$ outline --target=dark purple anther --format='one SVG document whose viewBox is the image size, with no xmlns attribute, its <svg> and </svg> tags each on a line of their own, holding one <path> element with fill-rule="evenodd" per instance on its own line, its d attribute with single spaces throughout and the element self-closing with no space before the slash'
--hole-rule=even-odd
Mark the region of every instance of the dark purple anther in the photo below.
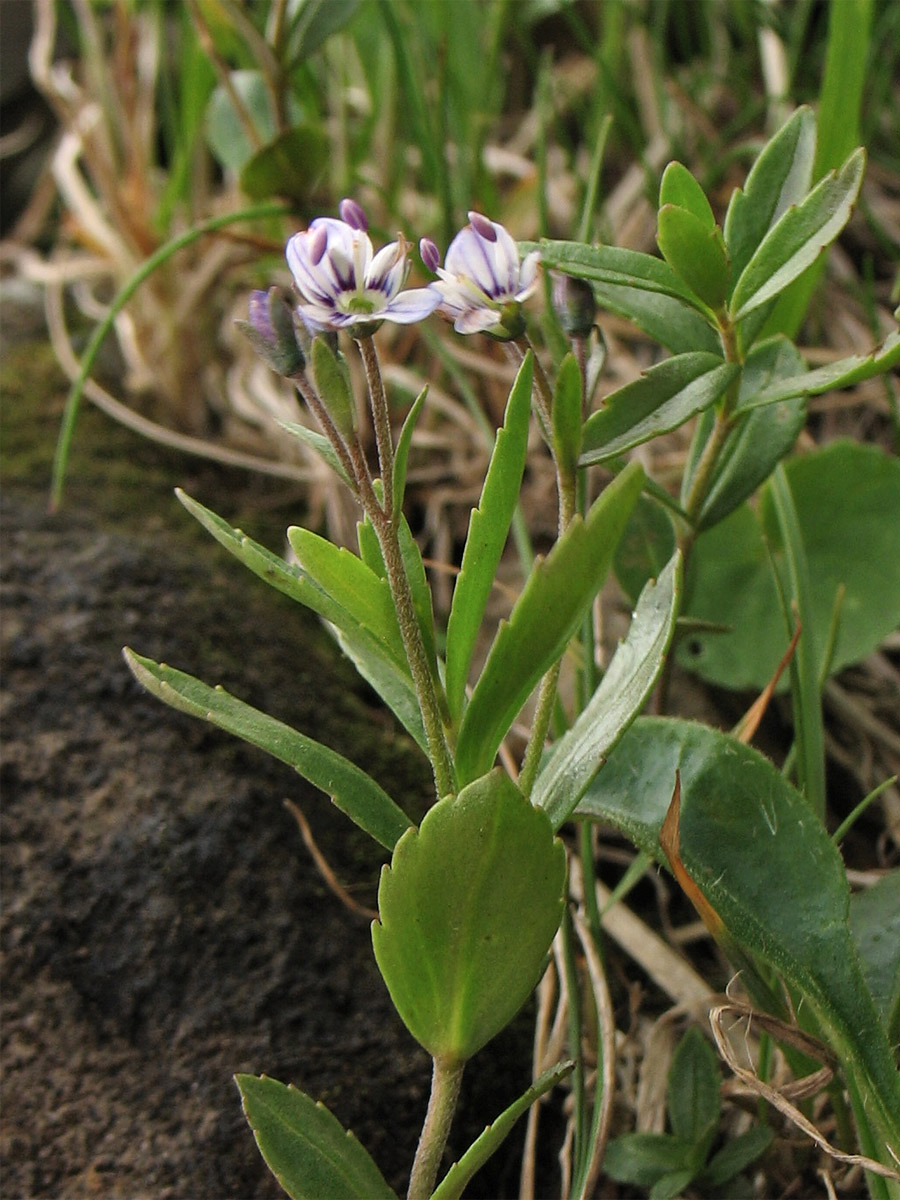
<svg viewBox="0 0 900 1200">
<path fill-rule="evenodd" d="M 426 237 L 422 237 L 419 243 L 419 250 L 422 261 L 426 268 L 433 273 L 436 273 L 441 263 L 441 256 L 438 248 L 434 241 Z"/>
<path fill-rule="evenodd" d="M 358 231 L 368 232 L 368 221 L 365 212 L 357 202 L 351 198 L 345 198 L 340 202 L 339 209 L 340 217 L 347 224 Z"/>
<path fill-rule="evenodd" d="M 497 242 L 497 234 L 491 221 L 480 213 L 473 211 L 469 211 L 468 216 L 471 226 L 476 233 L 485 240 L 492 243 Z"/>
</svg>

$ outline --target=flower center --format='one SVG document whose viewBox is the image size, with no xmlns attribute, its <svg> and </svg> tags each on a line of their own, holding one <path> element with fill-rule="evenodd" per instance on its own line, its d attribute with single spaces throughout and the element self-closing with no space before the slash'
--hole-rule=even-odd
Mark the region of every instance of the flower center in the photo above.
<svg viewBox="0 0 900 1200">
<path fill-rule="evenodd" d="M 351 313 L 367 315 L 376 311 L 376 305 L 374 301 L 363 294 L 357 293 L 352 293 L 344 299 L 343 307 L 346 312 Z"/>
</svg>

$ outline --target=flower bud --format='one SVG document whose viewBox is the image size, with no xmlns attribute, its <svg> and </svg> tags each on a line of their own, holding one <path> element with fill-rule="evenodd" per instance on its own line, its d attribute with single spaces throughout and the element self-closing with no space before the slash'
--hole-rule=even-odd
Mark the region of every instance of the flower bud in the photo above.
<svg viewBox="0 0 900 1200">
<path fill-rule="evenodd" d="M 422 237 L 419 243 L 419 250 L 422 261 L 426 268 L 433 273 L 436 273 L 441 263 L 441 257 L 440 252 L 436 244 L 430 238 Z"/>
<path fill-rule="evenodd" d="M 235 323 L 250 341 L 256 351 L 272 370 L 285 377 L 290 377 L 302 370 L 305 364 L 305 359 L 297 337 L 291 305 L 281 288 L 273 287 L 268 291 L 256 290 L 251 292 L 248 304 L 249 321 L 239 320 Z"/>
<path fill-rule="evenodd" d="M 593 328 L 596 310 L 596 303 L 592 287 L 586 280 L 553 271 L 552 278 L 552 297 L 554 309 L 565 332 L 570 336 L 586 337 Z"/>
<path fill-rule="evenodd" d="M 353 229 L 363 232 L 368 232 L 368 220 L 362 207 L 352 198 L 344 198 L 339 204 L 339 212 L 342 220 Z"/>
</svg>

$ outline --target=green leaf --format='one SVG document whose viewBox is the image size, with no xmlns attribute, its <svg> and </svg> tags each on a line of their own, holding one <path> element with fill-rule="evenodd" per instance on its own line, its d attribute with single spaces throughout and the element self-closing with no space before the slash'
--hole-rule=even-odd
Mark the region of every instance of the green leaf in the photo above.
<svg viewBox="0 0 900 1200">
<path fill-rule="evenodd" d="M 320 127 L 305 123 L 285 130 L 254 153 L 243 165 L 240 171 L 240 188 L 250 199 L 265 199 L 272 196 L 283 197 L 298 205 L 308 205 L 328 161 L 329 145 Z"/>
<path fill-rule="evenodd" d="M 810 637 L 821 649 L 827 645 L 837 589 L 843 584 L 846 590 L 830 671 L 834 672 L 869 655 L 900 623 L 900 522 L 885 519 L 886 514 L 900 512 L 900 464 L 874 447 L 840 440 L 785 464 L 809 566 L 811 621 Z M 742 506 L 697 539 L 685 582 L 685 615 L 733 627 L 729 634 L 695 634 L 683 641 L 678 654 L 680 663 L 710 682 L 737 689 L 758 689 L 767 685 L 787 645 L 785 629 L 762 531 L 779 555 L 781 539 L 766 487 L 760 508 L 762 526 L 748 506 Z"/>
<path fill-rule="evenodd" d="M 341 647 L 361 675 L 378 693 L 422 749 L 427 751 L 427 744 L 415 690 L 406 662 L 398 663 L 395 651 L 389 651 L 380 640 L 357 621 L 296 566 L 289 564 L 254 541 L 178 489 L 176 495 L 189 512 L 231 553 L 268 584 L 319 614 L 328 622 Z"/>
<path fill-rule="evenodd" d="M 888 372 L 900 364 L 900 329 L 888 335 L 881 344 L 867 355 L 854 355 L 810 371 L 799 369 L 786 378 L 776 378 L 763 384 L 757 391 L 748 391 L 747 398 L 739 402 L 738 411 L 752 410 L 777 403 L 799 395 L 817 395 L 824 392 L 853 386 L 877 375 Z M 798 362 L 802 369 L 802 360 Z"/>
<path fill-rule="evenodd" d="M 293 525 L 286 533 L 303 572 L 356 623 L 374 636 L 396 664 L 402 667 L 406 665 L 405 651 L 388 582 L 374 572 L 358 557 L 349 550 L 337 546 L 309 530 Z"/>
<path fill-rule="evenodd" d="M 554 455 L 560 470 L 566 474 L 574 474 L 580 450 L 582 430 L 582 380 L 576 357 L 569 353 L 563 360 L 558 369 L 553 401 L 552 414 Z"/>
<path fill-rule="evenodd" d="M 420 549 L 411 531 L 405 516 L 401 513 L 397 530 L 400 549 L 405 573 L 409 582 L 413 606 L 422 639 L 423 646 L 430 671 L 436 687 L 440 687 L 436 653 L 434 620 L 432 595 Z"/>
<path fill-rule="evenodd" d="M 676 543 L 672 519 L 662 503 L 643 494 L 639 499 L 617 548 L 614 560 L 614 570 L 619 583 L 632 603 L 636 601 L 647 581 L 657 577 L 673 554 Z"/>
<path fill-rule="evenodd" d="M 710 1160 L 708 1165 L 698 1177 L 698 1183 L 706 1189 L 720 1188 L 752 1163 L 764 1153 L 774 1140 L 774 1133 L 770 1126 L 758 1124 L 743 1133 L 729 1140 Z"/>
<path fill-rule="evenodd" d="M 412 822 L 373 779 L 341 755 L 236 698 L 220 687 L 210 687 L 190 675 L 136 654 L 125 647 L 124 656 L 133 674 L 147 690 L 174 708 L 205 720 L 261 748 L 288 765 L 331 797 L 337 807 L 386 848 L 392 849 Z"/>
<path fill-rule="evenodd" d="M 720 521 L 751 495 L 769 476 L 777 463 L 791 450 L 805 422 L 806 406 L 802 398 L 763 412 L 754 412 L 738 418 L 719 454 L 712 481 L 697 521 L 698 529 L 704 529 Z M 738 403 L 739 412 L 742 398 L 752 395 L 776 379 L 795 372 L 802 363 L 796 348 L 784 339 L 776 338 L 753 347 L 743 368 Z M 705 412 L 698 423 L 682 485 L 682 504 L 686 499 L 702 450 L 712 430 L 713 414 Z"/>
<path fill-rule="evenodd" d="M 472 655 L 518 499 L 526 457 L 533 375 L 533 358 L 527 354 L 509 395 L 503 428 L 497 430 L 494 448 L 478 505 L 472 512 L 459 575 L 455 584 L 446 636 L 446 691 L 451 716 L 456 721 L 461 716 Z"/>
<path fill-rule="evenodd" d="M 352 436 L 355 423 L 355 404 L 349 381 L 341 364 L 331 349 L 325 337 L 320 336 L 313 339 L 311 349 L 311 355 L 317 389 L 323 406 L 340 434 L 344 437 Z"/>
<path fill-rule="evenodd" d="M 284 1190 L 295 1200 L 320 1200 L 326 1196 L 333 1200 L 396 1200 L 396 1195 L 389 1187 L 371 1157 L 351 1133 L 345 1130 L 327 1108 L 294 1087 L 265 1076 L 238 1074 L 235 1079 L 241 1095 L 243 1108 L 262 1156 Z"/>
<path fill-rule="evenodd" d="M 692 1166 L 679 1170 L 670 1172 L 657 1179 L 650 1189 L 647 1200 L 675 1200 L 683 1194 L 684 1190 L 696 1176 L 696 1171 Z"/>
<path fill-rule="evenodd" d="M 394 522 L 398 521 L 401 514 L 405 494 L 408 459 L 414 431 L 428 394 L 428 385 L 426 384 L 416 398 L 405 419 L 395 448 L 393 474 Z"/>
<path fill-rule="evenodd" d="M 636 844 L 662 860 L 659 833 L 670 804 L 677 772 L 681 779 L 680 854 L 683 865 L 731 940 L 743 951 L 775 968 L 809 1005 L 847 1074 L 867 1098 L 869 1117 L 885 1138 L 900 1141 L 900 1081 L 880 1018 L 861 972 L 848 925 L 849 891 L 842 860 L 829 835 L 803 798 L 761 754 L 725 734 L 688 721 L 641 717 L 627 732 L 580 802 L 577 813 L 610 823 L 627 834 Z"/>
<path fill-rule="evenodd" d="M 686 1165 L 692 1156 L 693 1147 L 670 1134 L 636 1132 L 622 1135 L 609 1142 L 603 1162 L 603 1168 L 606 1175 L 618 1182 L 647 1187 L 653 1186 L 658 1180 L 675 1171 L 690 1170 Z"/>
<path fill-rule="evenodd" d="M 293 14 L 288 31 L 286 61 L 291 70 L 314 54 L 328 37 L 344 28 L 352 18 L 359 4 L 359 0 L 304 0 L 299 4 L 292 5 L 290 10 Z"/>
<path fill-rule="evenodd" d="M 659 198 L 659 208 L 669 205 L 682 209 L 690 213 L 708 230 L 713 230 L 716 224 L 714 214 L 706 195 L 699 183 L 681 162 L 674 161 L 669 163 L 664 172 L 661 180 Z"/>
<path fill-rule="evenodd" d="M 808 193 L 811 181 L 816 144 L 816 119 L 812 110 L 805 106 L 798 109 L 764 147 L 747 176 L 743 190 L 738 188 L 732 194 L 724 224 L 725 241 L 735 278 L 741 274 L 765 236 L 788 209 L 801 203 Z"/>
<path fill-rule="evenodd" d="M 347 486 L 352 488 L 353 484 L 327 438 L 319 432 L 299 423 L 283 421 L 277 423 L 290 434 L 313 449 L 339 477 Z"/>
<path fill-rule="evenodd" d="M 834 241 L 849 219 L 861 186 L 865 163 L 865 151 L 859 148 L 847 161 L 841 169 L 826 176 L 801 204 L 786 211 L 766 235 L 735 284 L 730 304 L 732 319 L 736 321 L 779 293 L 817 259 L 824 249 Z"/>
<path fill-rule="evenodd" d="M 667 1105 L 671 1129 L 675 1136 L 695 1147 L 703 1147 L 703 1158 L 716 1132 L 721 1110 L 719 1060 L 712 1047 L 697 1027 L 692 1025 L 687 1031 L 675 1051 L 669 1069 L 667 1083 Z"/>
<path fill-rule="evenodd" d="M 696 351 L 721 354 L 721 345 L 718 333 L 707 318 L 693 306 L 676 297 L 635 287 L 595 282 L 593 286 L 598 305 L 631 321 L 672 353 L 679 354 Z"/>
<path fill-rule="evenodd" d="M 854 894 L 850 904 L 850 925 L 865 977 L 885 1026 L 889 1040 L 895 1045 L 900 1037 L 900 868 L 887 873 L 872 886 Z"/>
<path fill-rule="evenodd" d="M 572 813 L 590 780 L 644 704 L 659 674 L 669 647 L 680 604 L 680 554 L 675 553 L 655 583 L 648 583 L 641 594 L 627 637 L 618 647 L 603 678 L 590 701 L 573 725 L 556 744 L 537 776 L 532 797 L 534 803 L 547 812 L 555 829 L 559 829 Z"/>
<path fill-rule="evenodd" d="M 540 241 L 541 260 L 546 267 L 561 270 L 567 274 L 600 284 L 639 289 L 677 298 L 693 308 L 705 313 L 705 306 L 698 305 L 697 298 L 667 262 L 648 254 L 613 246 L 593 246 L 565 241 L 545 240 Z"/>
<path fill-rule="evenodd" d="M 659 209 L 657 241 L 663 256 L 694 293 L 713 311 L 721 308 L 727 296 L 731 277 L 728 260 L 721 231 L 715 225 L 711 228 L 691 211 L 668 204 Z"/>
<path fill-rule="evenodd" d="M 645 480 L 640 464 L 630 463 L 593 504 L 585 520 L 576 517 L 545 559 L 536 563 L 507 621 L 501 624 L 462 721 L 457 745 L 456 766 L 461 786 L 489 771 L 501 740 L 542 675 L 561 656 L 605 578 L 616 546 Z"/>
<path fill-rule="evenodd" d="M 704 352 L 693 352 L 667 359 L 646 371 L 640 378 L 609 395 L 603 408 L 593 413 L 585 423 L 583 433 L 583 451 L 579 462 L 583 466 L 603 461 L 677 427 L 716 401 L 740 372 L 738 364 L 724 363 L 721 356 Z"/>
<path fill-rule="evenodd" d="M 547 815 L 531 805 L 499 769 L 431 807 L 418 830 L 412 829 L 397 843 L 390 867 L 383 868 L 379 891 L 379 920 L 371 927 L 376 960 L 397 1009 L 410 1032 L 435 1057 L 452 1064 L 466 1061 L 512 1019 L 536 985 L 562 915 L 566 862 L 563 844 L 554 838 Z"/>
<path fill-rule="evenodd" d="M 450 1169 L 432 1194 L 431 1200 L 458 1200 L 471 1178 L 497 1150 L 516 1122 L 534 1103 L 570 1074 L 575 1066 L 571 1059 L 545 1071 L 524 1094 L 518 1098 L 494 1121 L 483 1132 L 456 1163 Z"/>
<path fill-rule="evenodd" d="M 274 138 L 276 132 L 271 107 L 270 96 L 263 74 L 257 70 L 237 70 L 230 73 L 230 84 L 249 117 L 257 139 L 254 144 L 236 111 L 228 90 L 221 83 L 213 92 L 207 109 L 205 125 L 206 138 L 212 152 L 220 164 L 228 170 L 239 172 L 256 151 L 257 146 L 263 146 Z"/>
</svg>

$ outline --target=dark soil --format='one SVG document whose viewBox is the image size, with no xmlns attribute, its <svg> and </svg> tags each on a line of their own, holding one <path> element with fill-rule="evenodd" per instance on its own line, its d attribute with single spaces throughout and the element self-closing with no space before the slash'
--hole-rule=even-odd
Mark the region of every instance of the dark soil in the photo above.
<svg viewBox="0 0 900 1200">
<path fill-rule="evenodd" d="M 212 728 L 172 711 L 140 690 L 120 657 L 125 643 L 225 687 L 360 762 L 415 813 L 429 796 L 428 765 L 382 712 L 311 615 L 273 594 L 205 536 L 171 496 L 175 483 L 276 549 L 285 524 L 303 517 L 297 497 L 287 506 L 284 485 L 225 472 L 159 451 L 89 411 L 81 415 L 63 508 L 48 514 L 46 487 L 65 389 L 45 346 L 29 345 L 10 352 L 4 365 L 3 614 L 2 638 L 3 1102 L 3 1197 L 248 1198 L 282 1195 L 257 1153 L 231 1077 L 237 1071 L 264 1073 L 292 1082 L 326 1104 L 372 1153 L 391 1185 L 403 1191 L 427 1098 L 430 1064 L 396 1017 L 373 960 L 368 924 L 337 902 L 313 865 L 282 799 L 299 803 L 334 871 L 360 901 L 373 907 L 382 851 L 291 770 Z M 528 1083 L 528 1020 L 493 1043 L 478 1092 L 474 1066 L 456 1153 Z M 515 1140 L 472 1196 L 511 1194 L 515 1189 Z"/>
</svg>

